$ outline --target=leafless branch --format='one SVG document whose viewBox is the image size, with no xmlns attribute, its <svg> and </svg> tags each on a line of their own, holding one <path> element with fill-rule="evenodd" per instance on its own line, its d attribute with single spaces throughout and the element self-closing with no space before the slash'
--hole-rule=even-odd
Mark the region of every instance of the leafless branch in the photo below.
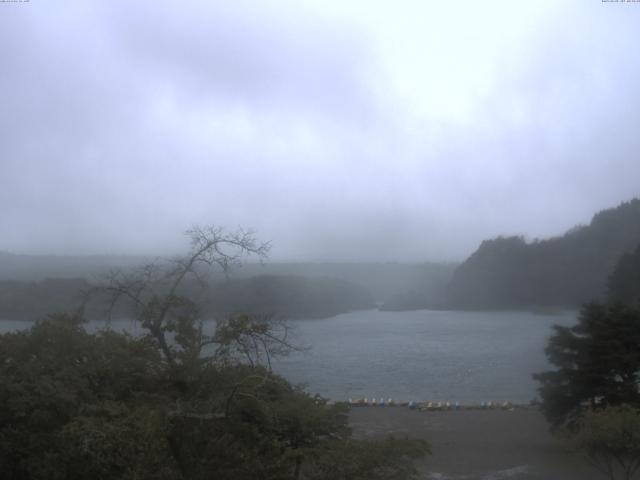
<svg viewBox="0 0 640 480">
<path fill-rule="evenodd" d="M 104 284 L 99 290 L 108 299 L 107 316 L 111 319 L 116 306 L 125 299 L 134 305 L 134 316 L 157 342 L 167 361 L 172 365 L 177 365 L 176 350 L 171 347 L 167 335 L 175 322 L 187 308 L 193 310 L 193 301 L 180 296 L 179 291 L 188 277 L 193 278 L 201 287 L 205 286 L 204 278 L 198 268 L 201 264 L 210 267 L 220 267 L 226 275 L 232 267 L 238 265 L 241 259 L 251 255 L 264 259 L 270 248 L 270 244 L 257 242 L 254 231 L 239 229 L 234 232 L 226 232 L 223 228 L 214 226 L 204 227 L 196 226 L 186 232 L 191 244 L 191 251 L 184 257 L 175 259 L 162 266 L 156 262 L 147 264 L 127 274 L 117 271 L 111 272 L 106 278 Z M 199 354 L 203 345 L 210 342 L 202 336 L 202 329 L 196 329 L 194 333 L 200 345 L 193 346 Z M 246 342 L 242 344 L 250 359 L 255 360 L 249 351 Z"/>
</svg>

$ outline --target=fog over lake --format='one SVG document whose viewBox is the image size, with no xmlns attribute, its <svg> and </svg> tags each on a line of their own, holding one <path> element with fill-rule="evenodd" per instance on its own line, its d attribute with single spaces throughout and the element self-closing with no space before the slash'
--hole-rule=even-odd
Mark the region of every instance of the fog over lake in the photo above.
<svg viewBox="0 0 640 480">
<path fill-rule="evenodd" d="M 276 0 L 268 2 L 194 2 L 189 7 L 176 2 L 3 2 L 0 16 L 3 74 L 0 80 L 0 250 L 32 254 L 175 254 L 185 249 L 181 233 L 195 223 L 257 228 L 260 238 L 273 241 L 273 260 L 402 261 L 462 261 L 484 239 L 500 234 L 523 234 L 529 238 L 557 236 L 594 213 L 637 195 L 640 164 L 637 160 L 640 63 L 633 47 L 640 39 L 640 9 L 636 3 L 565 0 L 513 1 L 337 2 Z"/>
</svg>

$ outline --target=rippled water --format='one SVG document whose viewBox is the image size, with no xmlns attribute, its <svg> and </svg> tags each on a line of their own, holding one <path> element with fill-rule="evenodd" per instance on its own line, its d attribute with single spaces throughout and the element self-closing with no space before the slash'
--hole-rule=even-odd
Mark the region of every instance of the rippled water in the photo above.
<svg viewBox="0 0 640 480">
<path fill-rule="evenodd" d="M 310 347 L 309 351 L 294 354 L 275 363 L 273 369 L 295 383 L 306 383 L 308 391 L 338 400 L 362 397 L 391 397 L 401 400 L 430 400 L 475 403 L 492 400 L 525 403 L 536 397 L 536 385 L 530 374 L 549 368 L 543 351 L 554 324 L 570 325 L 576 322 L 576 312 L 566 312 L 555 315 L 539 315 L 529 312 L 476 312 L 442 311 L 385 312 L 369 310 L 349 313 L 326 319 L 292 321 L 296 344 Z M 24 328 L 30 324 L 23 322 L 0 321 L 0 330 L 6 331 Z M 131 322 L 121 321 L 111 325 L 116 329 L 137 330 Z M 101 328 L 105 324 L 91 323 L 90 330 Z"/>
<path fill-rule="evenodd" d="M 544 351 L 553 324 L 570 325 L 576 323 L 576 312 L 566 312 L 555 315 L 539 315 L 529 312 L 484 312 L 428 311 L 397 312 L 359 311 L 321 320 L 303 320 L 294 322 L 298 342 L 311 346 L 310 352 L 294 355 L 278 362 L 274 369 L 294 382 L 306 382 L 309 391 L 335 399 L 382 396 L 405 400 L 447 400 L 467 403 L 493 400 L 526 403 L 535 398 L 537 386 L 530 374 L 549 368 Z"/>
</svg>

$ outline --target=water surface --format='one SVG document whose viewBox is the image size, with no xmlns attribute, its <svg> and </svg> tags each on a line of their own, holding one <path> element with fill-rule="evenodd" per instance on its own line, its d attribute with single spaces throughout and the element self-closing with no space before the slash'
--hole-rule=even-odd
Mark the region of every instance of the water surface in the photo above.
<svg viewBox="0 0 640 480">
<path fill-rule="evenodd" d="M 306 382 L 309 391 L 335 399 L 392 397 L 398 399 L 457 401 L 468 403 L 494 400 L 527 403 L 536 397 L 537 385 L 530 375 L 549 368 L 544 352 L 553 324 L 571 325 L 576 322 L 576 312 L 570 311 L 553 315 L 540 315 L 529 312 L 472 312 L 423 310 L 408 312 L 359 311 L 320 320 L 301 320 L 293 322 L 298 342 L 312 347 L 308 352 L 293 355 L 276 363 L 275 370 L 294 382 Z"/>
<path fill-rule="evenodd" d="M 544 352 L 553 324 L 571 325 L 576 322 L 576 312 L 570 311 L 553 315 L 542 315 L 520 311 L 481 312 L 441 311 L 382 312 L 374 310 L 347 313 L 328 319 L 298 320 L 290 322 L 294 329 L 294 343 L 309 347 L 308 351 L 293 354 L 274 363 L 274 370 L 295 383 L 305 383 L 308 391 L 337 400 L 364 397 L 372 398 L 389 397 L 401 400 L 429 400 L 471 403 L 494 400 L 527 403 L 537 396 L 536 385 L 530 374 L 549 369 Z M 110 323 L 113 329 L 141 333 L 140 327 L 130 321 L 121 320 Z M 26 328 L 30 323 L 2 320 L 0 324 L 1 332 Z M 101 322 L 91 322 L 86 329 L 95 331 L 106 326 Z M 207 327 L 213 328 L 213 321 Z"/>
</svg>

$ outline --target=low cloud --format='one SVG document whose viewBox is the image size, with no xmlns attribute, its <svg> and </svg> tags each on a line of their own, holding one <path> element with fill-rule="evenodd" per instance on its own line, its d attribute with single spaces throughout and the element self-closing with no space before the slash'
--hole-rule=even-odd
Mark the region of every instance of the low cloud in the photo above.
<svg viewBox="0 0 640 480">
<path fill-rule="evenodd" d="M 638 43 L 640 10 L 570 2 L 556 8 L 542 1 L 527 12 L 493 3 L 469 23 L 448 7 L 406 3 L 402 10 L 374 5 L 365 11 L 356 2 L 338 10 L 312 2 L 252 2 L 143 5 L 115 1 L 102 4 L 2 4 L 0 35 L 4 73 L 0 80 L 0 249 L 23 253 L 169 253 L 184 249 L 181 232 L 196 222 L 251 226 L 274 243 L 274 259 L 405 260 L 448 260 L 464 258 L 485 237 L 519 232 L 534 238 L 559 234 L 597 211 L 640 194 L 638 69 L 631 46 Z"/>
</svg>

